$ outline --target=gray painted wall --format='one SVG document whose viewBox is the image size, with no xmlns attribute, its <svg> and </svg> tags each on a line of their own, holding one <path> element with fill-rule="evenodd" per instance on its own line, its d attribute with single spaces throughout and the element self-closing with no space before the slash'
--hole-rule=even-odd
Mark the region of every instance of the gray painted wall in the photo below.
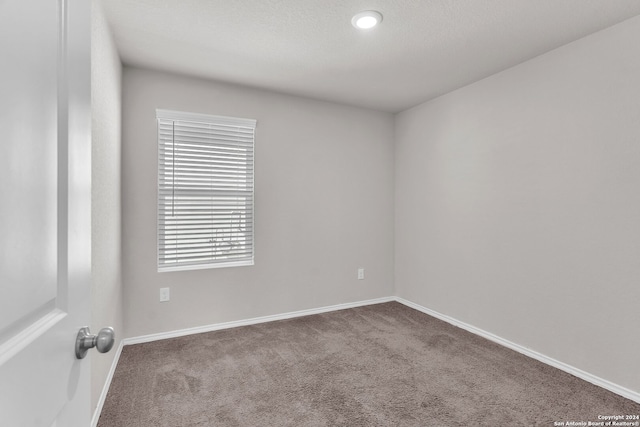
<svg viewBox="0 0 640 427">
<path fill-rule="evenodd" d="M 117 341 L 112 351 L 101 355 L 95 351 L 90 352 L 92 379 L 92 410 L 95 409 L 123 333 L 122 285 L 121 272 L 121 193 L 120 189 L 121 139 L 121 64 L 99 2 L 94 2 L 92 16 L 92 60 L 91 71 L 92 89 L 92 282 L 92 310 L 91 329 L 95 334 L 102 327 L 113 326 L 116 332 Z"/>
<path fill-rule="evenodd" d="M 122 166 L 123 240 L 123 275 L 125 286 L 125 334 L 129 337 L 388 296 L 393 294 L 393 137 L 394 131 L 393 116 L 389 114 L 153 71 L 125 67 L 123 75 L 123 162 Z M 157 169 L 156 108 L 256 119 L 255 168 L 255 266 L 158 273 L 156 258 L 156 205 Z M 171 302 L 159 303 L 160 287 L 170 287 Z M 357 267 L 366 268 L 366 280 L 357 280 Z"/>
<path fill-rule="evenodd" d="M 399 296 L 482 329 L 633 390 L 640 391 L 638 364 L 640 341 L 640 117 L 640 16 L 397 115 L 396 126 L 396 218 L 395 287 Z"/>
</svg>

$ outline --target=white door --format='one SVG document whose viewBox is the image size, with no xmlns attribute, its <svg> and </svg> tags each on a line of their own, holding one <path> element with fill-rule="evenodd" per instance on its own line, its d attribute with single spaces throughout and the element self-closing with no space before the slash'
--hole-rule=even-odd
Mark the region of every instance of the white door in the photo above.
<svg viewBox="0 0 640 427">
<path fill-rule="evenodd" d="M 90 419 L 89 361 L 76 359 L 74 349 L 76 335 L 80 327 L 89 325 L 90 289 L 90 126 L 90 0 L 0 0 L 0 426 L 88 427 Z"/>
</svg>

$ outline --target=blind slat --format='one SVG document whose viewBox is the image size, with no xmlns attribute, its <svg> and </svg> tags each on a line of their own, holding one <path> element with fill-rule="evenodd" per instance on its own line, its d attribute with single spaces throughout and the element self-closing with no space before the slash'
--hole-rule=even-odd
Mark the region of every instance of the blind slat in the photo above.
<svg viewBox="0 0 640 427">
<path fill-rule="evenodd" d="M 183 260 L 208 259 L 224 258 L 228 258 L 232 259 L 238 257 L 246 257 L 251 255 L 251 251 L 247 251 L 228 254 L 226 255 L 222 253 L 216 254 L 215 251 L 210 251 L 209 253 L 189 254 L 179 255 L 171 257 L 166 255 L 164 256 L 159 256 L 160 260 L 174 260 L 178 261 Z M 217 252 L 222 252 L 221 250 Z"/>
<path fill-rule="evenodd" d="M 165 245 L 163 251 L 169 251 L 174 252 L 176 248 L 180 249 L 182 248 L 186 249 L 195 248 L 211 248 L 214 242 L 206 241 L 203 239 L 192 239 L 188 241 L 171 242 L 173 241 L 168 240 Z M 252 246 L 249 241 L 240 241 L 234 246 L 244 247 L 248 247 Z"/>
<path fill-rule="evenodd" d="M 194 159 L 178 158 L 175 160 L 170 160 L 160 159 L 160 166 L 171 168 L 178 167 L 183 167 L 188 169 L 192 166 L 212 169 L 212 165 L 226 170 L 236 170 L 253 169 L 253 162 L 244 162 L 242 169 L 236 162 L 236 164 L 227 162 L 207 161 Z"/>
<path fill-rule="evenodd" d="M 231 191 L 230 190 L 222 191 L 211 190 L 211 191 L 202 190 L 180 189 L 178 188 L 174 190 L 176 197 L 186 197 L 190 195 L 192 196 L 209 197 L 249 197 L 253 190 L 249 189 L 246 191 L 241 191 L 237 190 Z M 162 189 L 160 195 L 166 195 L 171 198 L 172 192 L 172 188 Z"/>
<path fill-rule="evenodd" d="M 172 134 L 166 141 L 171 143 L 171 147 L 160 147 L 161 150 L 170 152 L 174 149 L 187 150 L 194 150 L 211 149 L 217 152 L 226 153 L 240 153 L 251 152 L 253 147 L 250 140 L 240 144 L 238 140 L 228 144 L 225 143 L 226 140 L 215 141 L 215 142 L 210 139 L 204 139 L 196 141 L 180 140 L 174 140 Z"/>
</svg>

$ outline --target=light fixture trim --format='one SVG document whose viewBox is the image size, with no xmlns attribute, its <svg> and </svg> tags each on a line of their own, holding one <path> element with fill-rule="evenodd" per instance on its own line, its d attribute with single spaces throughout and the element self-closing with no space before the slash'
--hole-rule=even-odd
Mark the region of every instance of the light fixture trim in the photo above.
<svg viewBox="0 0 640 427">
<path fill-rule="evenodd" d="M 358 13 L 354 15 L 351 21 L 353 26 L 358 29 L 368 29 L 372 28 L 376 26 L 382 22 L 383 17 L 381 13 L 377 11 L 371 10 L 367 10 Z"/>
</svg>

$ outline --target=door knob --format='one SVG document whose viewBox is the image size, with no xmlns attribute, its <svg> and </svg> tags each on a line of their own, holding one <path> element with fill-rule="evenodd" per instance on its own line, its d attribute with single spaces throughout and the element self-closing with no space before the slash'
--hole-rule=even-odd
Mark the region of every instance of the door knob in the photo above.
<svg viewBox="0 0 640 427">
<path fill-rule="evenodd" d="M 91 334 L 89 327 L 84 327 L 79 330 L 76 340 L 75 347 L 75 352 L 77 359 L 83 359 L 89 349 L 95 347 L 101 353 L 106 353 L 113 347 L 115 340 L 115 333 L 112 327 L 108 327 L 101 329 L 97 335 Z"/>
</svg>

